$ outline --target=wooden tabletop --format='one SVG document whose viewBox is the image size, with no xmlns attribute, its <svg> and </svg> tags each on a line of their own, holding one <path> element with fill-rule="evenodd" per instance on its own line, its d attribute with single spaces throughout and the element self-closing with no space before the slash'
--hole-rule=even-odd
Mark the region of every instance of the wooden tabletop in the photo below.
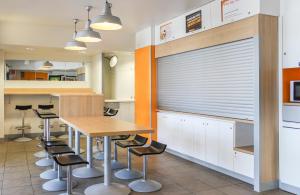
<svg viewBox="0 0 300 195">
<path fill-rule="evenodd" d="M 151 128 L 147 127 L 140 126 L 133 123 L 131 123 L 124 121 L 114 119 L 107 117 L 100 116 L 97 116 L 93 117 L 62 117 L 61 120 L 73 128 L 88 136 L 94 137 L 101 136 L 105 136 L 126 135 L 130 135 L 148 133 L 152 133 L 153 131 Z"/>
</svg>

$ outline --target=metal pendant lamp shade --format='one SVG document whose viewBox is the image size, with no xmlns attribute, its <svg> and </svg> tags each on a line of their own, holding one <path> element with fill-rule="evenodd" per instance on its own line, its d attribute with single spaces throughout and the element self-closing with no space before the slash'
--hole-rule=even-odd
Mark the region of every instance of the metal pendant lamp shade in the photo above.
<svg viewBox="0 0 300 195">
<path fill-rule="evenodd" d="M 74 22 L 75 26 L 75 30 L 73 38 L 74 39 L 66 43 L 65 47 L 63 48 L 67 50 L 78 51 L 86 50 L 87 48 L 86 44 L 82 42 L 77 41 L 75 40 L 77 33 L 76 26 L 78 22 L 78 19 L 75 19 Z"/>
<path fill-rule="evenodd" d="M 88 19 L 84 30 L 80 31 L 76 34 L 75 40 L 77 41 L 91 43 L 95 42 L 99 42 L 102 41 L 100 34 L 100 33 L 93 31 L 94 30 L 90 27 L 91 21 L 89 17 L 89 13 L 92 8 L 93 7 L 89 6 L 85 9 L 88 11 Z"/>
<path fill-rule="evenodd" d="M 122 24 L 120 18 L 116 16 L 112 15 L 111 8 L 112 8 L 112 4 L 106 1 L 104 13 L 103 15 L 100 15 L 94 18 L 91 23 L 90 27 L 94 29 L 101 30 L 118 30 L 122 28 Z"/>
</svg>

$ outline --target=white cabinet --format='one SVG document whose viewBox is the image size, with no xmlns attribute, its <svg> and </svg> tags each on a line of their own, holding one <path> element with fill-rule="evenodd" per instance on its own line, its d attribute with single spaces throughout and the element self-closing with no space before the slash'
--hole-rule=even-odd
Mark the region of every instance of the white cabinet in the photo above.
<svg viewBox="0 0 300 195">
<path fill-rule="evenodd" d="M 163 143 L 167 144 L 168 148 L 181 154 L 189 156 L 209 163 L 231 171 L 235 171 L 243 175 L 249 176 L 253 176 L 254 168 L 254 160 L 253 155 L 250 155 L 242 153 L 234 152 L 235 140 L 234 142 L 235 130 L 235 122 L 226 121 L 205 117 L 172 112 L 158 112 L 158 140 Z"/>
<path fill-rule="evenodd" d="M 221 122 L 223 123 L 219 123 L 219 136 L 218 163 L 219 166 L 224 168 L 228 170 L 233 170 L 233 166 L 234 162 L 233 163 L 234 149 L 233 151 L 234 145 L 234 125 L 233 123 L 225 122 Z"/>
<path fill-rule="evenodd" d="M 205 160 L 210 163 L 214 165 L 218 165 L 218 155 L 219 145 L 218 147 L 219 141 L 219 135 L 218 122 L 213 120 L 207 120 L 206 124 L 206 128 L 205 130 L 206 134 L 205 138 Z"/>
<path fill-rule="evenodd" d="M 236 151 L 235 153 L 234 151 L 234 171 L 242 175 L 249 176 L 247 177 L 254 178 L 254 155 L 249 154 Z"/>
<path fill-rule="evenodd" d="M 300 181 L 299 177 L 300 173 L 300 154 L 299 150 L 300 146 L 300 129 L 284 127 L 280 133 L 280 180 L 281 182 L 289 185 L 292 186 L 300 188 Z"/>
<path fill-rule="evenodd" d="M 205 136 L 206 138 L 205 130 L 206 124 L 204 119 L 197 117 L 197 118 L 193 120 L 192 125 L 194 130 L 193 143 L 193 156 L 198 159 L 204 161 L 205 161 Z"/>
<path fill-rule="evenodd" d="M 283 68 L 299 67 L 300 59 L 300 46 L 299 48 L 300 42 L 300 28 L 299 23 L 300 13 L 299 9 L 300 5 L 300 1 L 298 0 L 283 0 L 282 3 L 283 26 Z"/>
</svg>

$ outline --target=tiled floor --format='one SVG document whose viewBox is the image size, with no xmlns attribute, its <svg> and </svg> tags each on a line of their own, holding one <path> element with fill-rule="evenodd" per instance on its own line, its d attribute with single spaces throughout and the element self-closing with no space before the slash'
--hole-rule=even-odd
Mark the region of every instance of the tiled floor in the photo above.
<svg viewBox="0 0 300 195">
<path fill-rule="evenodd" d="M 163 187 L 161 191 L 151 194 L 164 195 L 252 195 L 259 194 L 251 191 L 251 186 L 227 176 L 213 171 L 206 168 L 165 153 L 165 154 L 155 157 L 150 158 L 149 165 L 149 177 L 162 183 Z M 43 190 L 41 186 L 45 181 L 40 179 L 39 174 L 46 169 L 44 168 L 39 168 L 33 163 L 37 160 L 33 155 L 34 152 L 38 150 L 37 146 L 37 140 L 25 143 L 5 142 L 0 143 L 0 195 L 41 195 L 60 194 L 58 193 L 50 193 Z M 75 191 L 83 192 L 86 187 L 93 184 L 102 182 L 104 178 L 98 178 L 94 179 L 83 179 L 77 180 L 79 184 Z M 288 193 L 278 190 L 267 192 L 260 194 L 267 195 L 289 195 Z M 136 168 L 141 169 L 142 164 L 140 159 L 133 157 L 133 167 Z M 123 150 L 120 155 L 120 160 L 126 162 L 126 154 Z M 96 166 L 101 167 L 102 161 L 95 161 Z M 129 183 L 126 182 L 114 179 L 115 181 L 127 184 Z M 133 192 L 130 194 L 135 195 L 140 193 Z M 84 140 L 82 140 L 82 145 L 85 145 Z"/>
</svg>

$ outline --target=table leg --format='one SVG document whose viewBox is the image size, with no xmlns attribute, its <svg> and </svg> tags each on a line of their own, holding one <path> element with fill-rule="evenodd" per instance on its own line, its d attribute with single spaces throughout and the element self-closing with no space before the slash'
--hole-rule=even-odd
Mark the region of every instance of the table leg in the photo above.
<svg viewBox="0 0 300 195">
<path fill-rule="evenodd" d="M 80 132 L 77 130 L 75 130 L 75 153 L 76 155 L 80 155 Z"/>
<path fill-rule="evenodd" d="M 93 164 L 92 159 L 93 161 L 93 154 L 92 147 L 93 141 L 92 137 L 88 136 L 87 137 L 87 157 L 87 161 L 90 163 L 85 167 L 81 167 L 73 170 L 73 176 L 79 178 L 93 178 L 103 176 L 103 172 L 94 167 Z"/>
<path fill-rule="evenodd" d="M 68 126 L 68 144 L 70 148 L 73 148 L 73 132 L 72 127 Z"/>
<path fill-rule="evenodd" d="M 35 163 L 36 165 L 42 167 L 49 166 L 53 164 L 53 160 L 50 157 L 48 153 L 47 152 L 46 158 L 44 158 L 40 160 Z M 46 141 L 50 141 L 50 132 L 49 123 L 49 119 L 45 119 L 44 122 L 44 130 L 46 133 Z"/>
<path fill-rule="evenodd" d="M 130 189 L 126 186 L 121 184 L 115 183 L 111 183 L 112 176 L 111 163 L 111 137 L 109 136 L 105 136 L 104 139 L 104 183 L 100 184 L 93 185 L 89 187 L 84 191 L 85 195 L 100 195 L 98 194 L 105 195 L 127 195 L 130 193 Z"/>
</svg>

